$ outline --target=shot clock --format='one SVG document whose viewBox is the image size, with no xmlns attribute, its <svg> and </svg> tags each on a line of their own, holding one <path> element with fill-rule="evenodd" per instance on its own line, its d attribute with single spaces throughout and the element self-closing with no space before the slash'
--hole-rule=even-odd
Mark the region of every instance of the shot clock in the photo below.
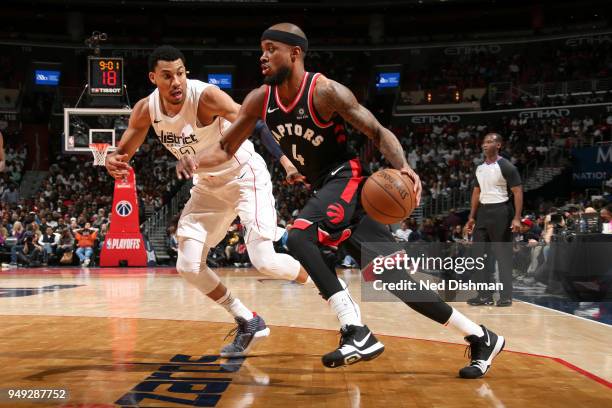
<svg viewBox="0 0 612 408">
<path fill-rule="evenodd" d="M 102 57 L 88 57 L 88 84 L 89 94 L 95 96 L 122 96 L 124 91 L 123 82 L 123 58 L 113 57 L 106 58 Z"/>
</svg>

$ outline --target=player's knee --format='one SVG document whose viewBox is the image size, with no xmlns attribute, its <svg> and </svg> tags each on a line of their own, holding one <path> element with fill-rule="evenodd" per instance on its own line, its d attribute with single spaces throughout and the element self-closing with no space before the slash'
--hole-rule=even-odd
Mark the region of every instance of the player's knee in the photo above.
<svg viewBox="0 0 612 408">
<path fill-rule="evenodd" d="M 191 260 L 184 256 L 179 252 L 176 265 L 177 272 L 185 279 L 188 281 L 194 281 L 197 277 L 200 271 L 200 261 Z"/>
<path fill-rule="evenodd" d="M 311 231 L 312 227 L 305 230 L 295 228 L 291 229 L 288 234 L 287 245 L 288 249 L 293 253 L 298 253 L 301 247 L 309 241 L 311 241 Z"/>
<path fill-rule="evenodd" d="M 260 259 L 254 260 L 251 256 L 251 262 L 253 266 L 261 273 L 265 275 L 271 276 L 275 276 L 276 272 L 279 268 L 278 262 L 273 259 L 266 259 L 264 260 Z"/>
<path fill-rule="evenodd" d="M 251 263 L 260 273 L 267 275 L 274 275 L 276 270 L 278 270 L 280 266 L 278 255 L 275 251 L 272 242 L 258 242 L 254 244 L 251 244 L 247 246 Z"/>
</svg>

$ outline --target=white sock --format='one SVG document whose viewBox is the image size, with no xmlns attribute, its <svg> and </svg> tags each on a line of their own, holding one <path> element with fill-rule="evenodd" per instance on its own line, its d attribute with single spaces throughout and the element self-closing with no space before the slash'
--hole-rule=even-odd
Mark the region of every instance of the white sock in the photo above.
<svg viewBox="0 0 612 408">
<path fill-rule="evenodd" d="M 363 326 L 360 318 L 360 314 L 358 310 L 358 306 L 351 299 L 347 290 L 343 290 L 330 297 L 328 301 L 332 309 L 336 314 L 341 325 L 342 326 L 350 325 Z"/>
<path fill-rule="evenodd" d="M 223 297 L 217 300 L 217 303 L 226 309 L 230 313 L 235 317 L 241 317 L 247 321 L 253 318 L 254 316 L 253 312 L 248 309 L 238 298 L 234 298 L 229 291 Z"/>
<path fill-rule="evenodd" d="M 359 305 L 358 305 L 352 297 L 349 291 L 348 290 L 348 286 L 344 280 L 338 277 L 338 279 L 342 287 L 346 292 L 348 295 L 350 300 L 353 304 L 356 310 L 357 316 L 359 321 L 361 322 L 361 318 L 362 318 Z"/>
<path fill-rule="evenodd" d="M 461 333 L 465 337 L 471 335 L 475 335 L 478 337 L 484 336 L 484 333 L 481 327 L 469 319 L 464 315 L 455 309 L 453 308 L 452 314 L 449 319 L 445 325 L 453 328 Z"/>
</svg>

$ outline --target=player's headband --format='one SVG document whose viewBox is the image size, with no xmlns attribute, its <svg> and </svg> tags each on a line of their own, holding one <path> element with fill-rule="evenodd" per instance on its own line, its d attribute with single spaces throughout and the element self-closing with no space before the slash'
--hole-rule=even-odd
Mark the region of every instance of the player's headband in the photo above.
<svg viewBox="0 0 612 408">
<path fill-rule="evenodd" d="M 295 34 L 278 30 L 268 29 L 263 32 L 261 37 L 261 41 L 266 40 L 271 40 L 281 42 L 293 46 L 297 46 L 301 48 L 304 53 L 306 53 L 308 48 L 308 40 Z"/>
</svg>

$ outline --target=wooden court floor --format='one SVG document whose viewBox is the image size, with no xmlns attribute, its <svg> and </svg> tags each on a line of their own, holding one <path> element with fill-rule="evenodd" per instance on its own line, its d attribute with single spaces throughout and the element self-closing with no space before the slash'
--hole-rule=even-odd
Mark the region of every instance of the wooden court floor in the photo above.
<svg viewBox="0 0 612 408">
<path fill-rule="evenodd" d="M 612 327 L 517 301 L 512 308 L 453 306 L 507 338 L 507 346 L 485 378 L 477 380 L 461 380 L 456 373 L 467 361 L 460 335 L 413 312 L 402 304 L 361 302 L 364 321 L 387 347 L 378 359 L 339 369 L 325 369 L 320 362 L 321 355 L 334 349 L 339 339 L 336 319 L 314 288 L 264 278 L 251 269 L 219 269 L 222 279 L 242 301 L 265 318 L 271 329 L 271 337 L 259 344 L 249 359 L 226 359 L 217 355 L 227 333 L 234 326 L 226 313 L 181 280 L 171 269 L 14 269 L 0 273 L 0 385 L 6 395 L 6 389 L 66 389 L 69 400 L 40 402 L 8 400 L 5 394 L 0 396 L 0 406 L 15 407 L 170 407 L 193 406 L 252 407 L 612 407 Z M 358 271 L 339 271 L 348 282 L 356 299 L 360 296 Z"/>
</svg>

